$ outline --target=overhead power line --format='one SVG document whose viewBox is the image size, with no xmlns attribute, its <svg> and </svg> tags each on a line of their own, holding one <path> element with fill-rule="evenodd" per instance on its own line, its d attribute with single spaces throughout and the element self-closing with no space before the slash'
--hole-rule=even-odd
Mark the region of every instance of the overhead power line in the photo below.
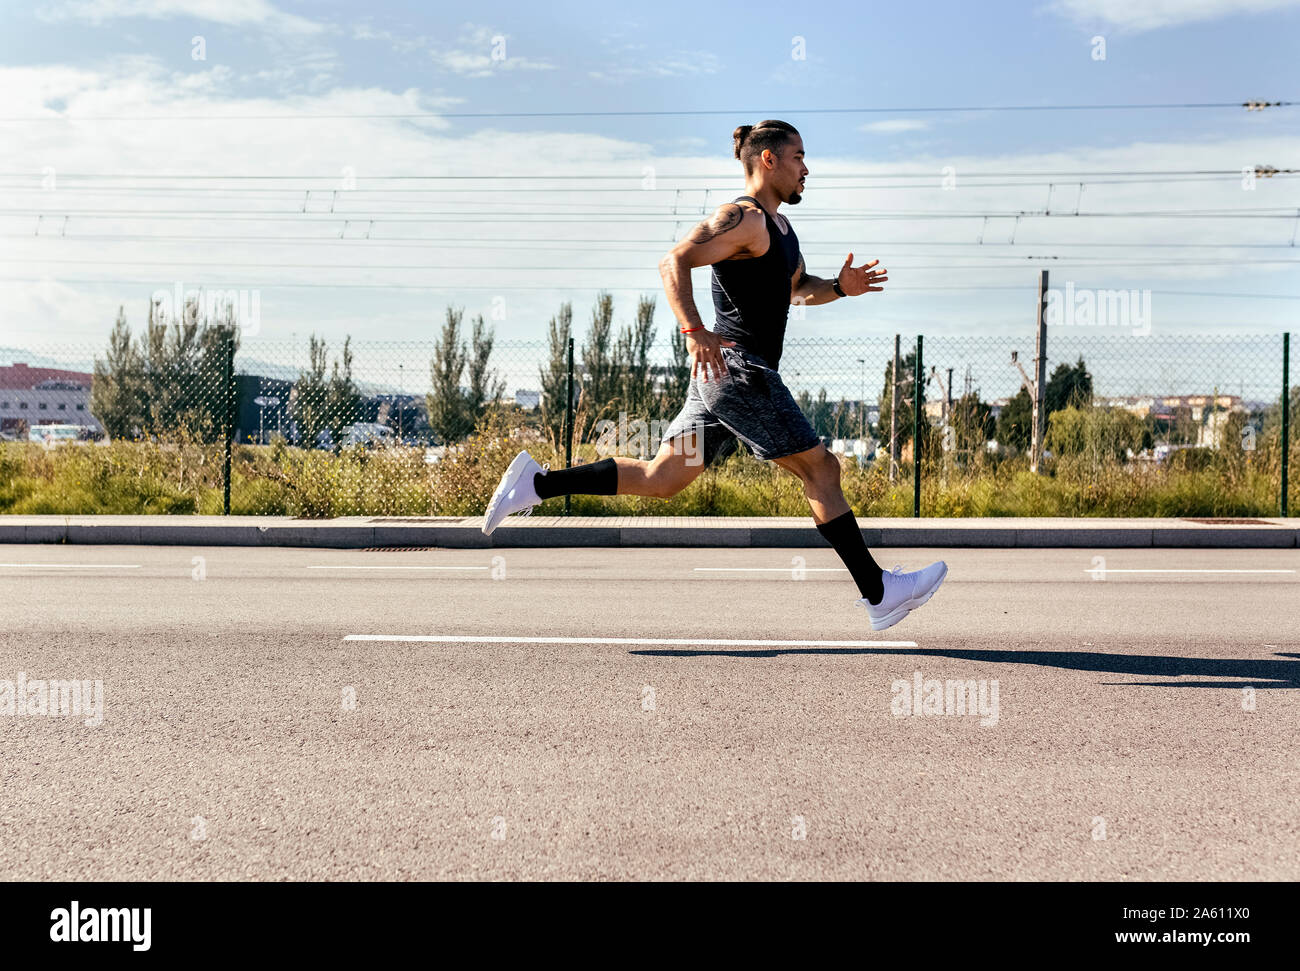
<svg viewBox="0 0 1300 971">
<path fill-rule="evenodd" d="M 463 291 L 485 291 L 504 294 L 512 291 L 585 292 L 615 291 L 620 292 L 646 292 L 652 288 L 641 286 L 578 286 L 562 284 L 544 285 L 488 285 L 374 284 L 309 282 L 305 283 L 277 283 L 255 285 L 262 289 L 274 290 L 279 288 L 316 289 L 415 290 L 440 292 Z M 125 279 L 117 278 L 89 279 L 34 277 L 0 277 L 0 283 L 112 284 L 157 288 L 157 279 Z M 1275 294 L 1162 290 L 1152 289 L 1152 293 L 1166 296 L 1217 297 L 1236 299 L 1261 299 L 1300 300 L 1300 294 Z M 947 291 L 1013 291 L 1023 294 L 1027 288 L 1023 285 L 947 285 L 943 286 L 891 286 L 890 291 L 936 292 Z M 211 289 L 252 286 L 244 281 L 227 283 L 215 282 L 206 284 Z M 693 286 L 694 293 L 708 294 L 709 286 Z"/>
<path fill-rule="evenodd" d="M 259 261 L 249 262 L 206 262 L 202 259 L 142 260 L 133 258 L 117 259 L 97 259 L 20 257 L 5 260 L 13 264 L 105 265 L 127 265 L 135 267 L 197 267 L 209 269 L 282 269 L 400 271 L 449 270 L 471 272 L 501 272 L 501 263 L 482 265 L 418 263 L 413 264 L 333 263 L 322 262 L 292 263 Z M 911 264 L 894 260 L 889 261 L 889 268 L 917 270 L 962 270 L 1023 269 L 1027 261 L 1058 261 L 1067 265 L 1076 264 L 1093 268 L 1105 266 L 1228 266 L 1300 265 L 1300 259 L 1260 259 L 1253 257 L 1237 259 L 1190 259 L 1145 261 L 1100 257 L 1023 256 L 1015 258 L 1004 255 L 960 255 L 953 259 L 994 261 L 1003 259 L 1003 264 L 963 264 L 950 261 L 938 264 Z M 607 271 L 648 272 L 655 267 L 648 261 L 637 265 L 584 265 L 573 263 L 558 265 L 532 265 L 516 262 L 509 263 L 510 272 L 574 272 Z"/>
<path fill-rule="evenodd" d="M 527 217 L 571 221 L 611 220 L 633 222 L 657 221 L 689 222 L 699 214 L 641 209 L 592 211 L 578 210 L 397 209 L 328 210 L 276 209 L 255 210 L 215 209 L 144 209 L 134 208 L 104 209 L 0 208 L 0 216 L 95 219 L 199 219 L 210 220 L 249 219 L 273 221 L 431 222 L 424 217 L 459 217 L 463 219 L 500 221 Z M 1248 209 L 1206 209 L 1105 211 L 990 210 L 810 210 L 799 212 L 800 221 L 910 219 L 1147 218 L 1263 218 L 1296 219 L 1300 214 L 1300 207 L 1276 207 Z"/>
<path fill-rule="evenodd" d="M 284 120 L 327 120 L 350 119 L 407 120 L 542 118 L 666 117 L 734 116 L 741 118 L 841 114 L 907 113 L 1021 112 L 1046 111 L 1244 109 L 1251 111 L 1295 106 L 1296 100 L 1232 101 L 1176 103 L 1136 103 L 1027 105 L 858 107 L 748 110 L 736 109 L 583 110 L 565 111 L 326 113 L 131 115 L 74 115 L 60 114 L 0 117 L 0 122 L 15 123 L 61 121 L 70 122 Z"/>
<path fill-rule="evenodd" d="M 1086 177 L 1199 175 L 1204 176 L 1241 176 L 1242 166 L 1223 169 L 1097 170 L 1007 171 L 960 171 L 960 178 L 998 177 Z M 638 170 L 636 174 L 619 175 L 606 173 L 437 175 L 431 174 L 411 174 L 357 175 L 357 182 L 385 181 L 536 180 L 540 181 L 617 179 L 640 181 L 644 175 Z M 147 172 L 141 173 L 60 173 L 57 179 L 109 179 L 238 180 L 321 180 L 337 184 L 341 178 L 339 172 L 317 175 L 295 174 L 215 174 Z M 818 178 L 927 178 L 936 175 L 935 170 L 874 173 L 819 173 Z M 656 179 L 727 179 L 728 174 L 656 174 Z M 1270 166 L 1257 166 L 1256 171 L 1264 175 L 1300 172 L 1297 168 L 1274 169 Z M 0 173 L 0 178 L 41 178 L 40 174 L 28 171 Z M 651 164 L 652 159 L 629 161 L 631 167 Z"/>
<path fill-rule="evenodd" d="M 0 233 L 0 239 L 40 240 L 47 242 L 132 242 L 165 244 L 176 242 L 221 243 L 256 243 L 299 246 L 303 243 L 334 246 L 347 243 L 366 244 L 374 248 L 403 247 L 438 249 L 474 249 L 543 248 L 547 250 L 615 252 L 624 253 L 661 251 L 677 241 L 669 235 L 658 239 L 569 237 L 564 238 L 515 236 L 507 237 L 477 236 L 470 240 L 459 237 L 361 236 L 266 236 L 90 233 L 61 234 L 55 226 L 50 233 Z M 810 253 L 835 247 L 904 246 L 967 247 L 989 251 L 1004 246 L 1018 251 L 1034 247 L 1058 249 L 1068 247 L 1103 248 L 1295 249 L 1292 243 L 1226 242 L 1209 243 L 1165 242 L 1026 241 L 1022 242 L 959 240 L 893 240 L 885 239 L 825 240 L 820 238 L 801 245 L 801 252 Z M 635 246 L 632 250 L 613 247 Z"/>
</svg>

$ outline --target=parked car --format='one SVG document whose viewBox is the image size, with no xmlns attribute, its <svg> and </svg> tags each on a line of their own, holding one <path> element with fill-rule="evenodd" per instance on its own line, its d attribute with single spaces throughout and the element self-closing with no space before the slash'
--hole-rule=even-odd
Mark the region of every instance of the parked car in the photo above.
<svg viewBox="0 0 1300 971">
<path fill-rule="evenodd" d="M 371 448 L 396 444 L 397 439 L 393 429 L 384 424 L 364 422 L 358 422 L 345 427 L 342 433 L 342 447 L 359 446 L 367 448 Z"/>
</svg>

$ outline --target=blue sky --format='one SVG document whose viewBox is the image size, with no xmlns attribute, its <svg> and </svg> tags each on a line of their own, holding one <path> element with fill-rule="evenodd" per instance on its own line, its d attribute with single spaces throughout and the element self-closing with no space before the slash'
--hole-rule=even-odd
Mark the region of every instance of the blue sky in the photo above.
<svg viewBox="0 0 1300 971">
<path fill-rule="evenodd" d="M 495 315 L 499 338 L 538 339 L 561 300 L 573 300 L 580 329 L 598 288 L 612 289 L 623 321 L 640 293 L 658 293 L 657 257 L 706 210 L 741 190 L 739 166 L 730 156 L 731 128 L 775 115 L 801 128 L 812 174 L 803 204 L 788 208 L 812 271 L 831 275 L 849 250 L 890 267 L 891 291 L 810 311 L 792 334 L 1019 333 L 1030 327 L 1035 269 L 1021 258 L 1051 256 L 1054 279 L 1085 287 L 1152 288 L 1155 329 L 1272 332 L 1293 325 L 1299 301 L 1195 296 L 1244 292 L 1297 295 L 1293 219 L 932 218 L 945 213 L 1041 211 L 1053 177 L 1021 178 L 1022 185 L 979 185 L 981 172 L 1066 173 L 1051 190 L 1053 206 L 1105 212 L 1300 208 L 1296 178 L 1260 179 L 1248 193 L 1237 178 L 1113 185 L 1079 172 L 1300 167 L 1299 108 L 1123 111 L 921 112 L 920 107 L 1300 100 L 1300 3 L 1265 0 L 1072 0 L 1017 4 L 598 4 L 271 3 L 265 0 L 53 0 L 38 13 L 15 4 L 0 10 L 0 82 L 8 95 L 1 125 L 0 343 L 30 346 L 56 337 L 100 344 L 120 303 L 138 327 L 152 289 L 197 285 L 259 288 L 264 312 L 258 338 L 431 339 L 447 304 Z M 719 111 L 736 114 L 608 117 L 461 118 L 438 113 Z M 509 175 L 498 181 L 384 182 L 376 176 Z M 112 183 L 111 175 L 153 177 L 148 192 Z M 708 320 L 707 271 L 696 271 L 697 301 Z M 816 114 L 810 108 L 891 108 L 881 113 Z M 198 194 L 172 176 L 212 175 Z M 330 197 L 346 172 L 357 192 Z M 956 191 L 942 191 L 940 172 L 952 168 Z M 955 284 L 1002 289 L 939 291 Z M 658 321 L 671 324 L 661 296 Z"/>
</svg>

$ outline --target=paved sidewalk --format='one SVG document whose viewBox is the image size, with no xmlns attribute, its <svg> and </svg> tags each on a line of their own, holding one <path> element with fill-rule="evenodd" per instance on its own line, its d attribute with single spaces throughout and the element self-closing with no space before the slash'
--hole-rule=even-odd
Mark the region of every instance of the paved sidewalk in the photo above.
<svg viewBox="0 0 1300 971">
<path fill-rule="evenodd" d="M 493 547 L 811 547 L 827 545 L 806 517 L 512 517 L 489 538 L 481 533 L 482 517 L 391 518 L 358 516 L 316 521 L 279 517 L 137 516 L 0 516 L 0 544 L 31 543 L 357 548 L 396 547 L 488 548 Z M 1028 518 L 949 519 L 876 518 L 859 520 L 866 540 L 871 547 L 1170 548 L 1295 548 L 1300 545 L 1300 517 L 1231 520 L 1174 518 L 1164 519 Z"/>
</svg>

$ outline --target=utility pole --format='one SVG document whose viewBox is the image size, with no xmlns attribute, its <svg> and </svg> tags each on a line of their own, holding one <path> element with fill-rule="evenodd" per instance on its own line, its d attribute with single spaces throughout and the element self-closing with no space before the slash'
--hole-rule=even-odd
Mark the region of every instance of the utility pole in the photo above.
<svg viewBox="0 0 1300 971">
<path fill-rule="evenodd" d="M 1037 340 L 1035 362 L 1035 378 L 1033 386 L 1033 415 L 1031 472 L 1038 473 L 1043 451 L 1046 419 L 1044 405 L 1046 374 L 1046 324 L 1045 315 L 1048 287 L 1048 270 L 1041 270 L 1039 276 L 1039 295 L 1037 317 Z"/>
<path fill-rule="evenodd" d="M 951 391 L 951 386 L 952 368 L 948 368 L 948 383 L 945 385 L 944 381 L 937 367 L 931 366 L 931 377 L 940 385 L 940 389 L 943 393 L 943 406 L 941 416 L 942 420 L 947 421 L 950 415 L 952 398 Z"/>
</svg>

